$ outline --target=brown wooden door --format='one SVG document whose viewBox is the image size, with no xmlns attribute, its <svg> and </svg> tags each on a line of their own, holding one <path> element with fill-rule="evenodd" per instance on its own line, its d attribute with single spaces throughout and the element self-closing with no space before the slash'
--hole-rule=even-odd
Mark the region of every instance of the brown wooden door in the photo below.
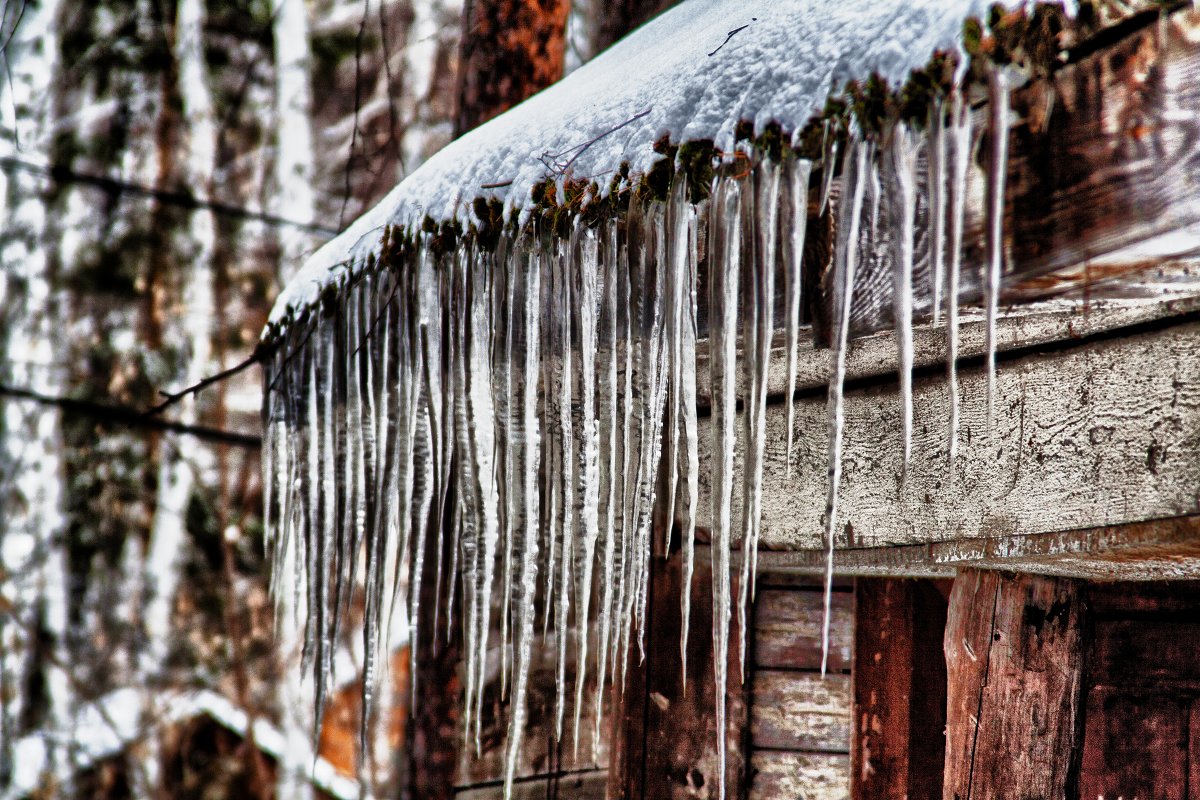
<svg viewBox="0 0 1200 800">
<path fill-rule="evenodd" d="M 1094 628 L 1078 796 L 1083 800 L 1200 800 L 1200 583 L 1177 583 L 1093 585 L 1092 593 Z"/>
</svg>

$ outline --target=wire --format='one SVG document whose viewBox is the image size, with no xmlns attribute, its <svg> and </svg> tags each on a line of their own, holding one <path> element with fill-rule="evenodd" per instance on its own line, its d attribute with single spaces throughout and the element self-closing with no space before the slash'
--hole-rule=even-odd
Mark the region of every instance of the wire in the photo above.
<svg viewBox="0 0 1200 800">
<path fill-rule="evenodd" d="M 22 172 L 47 177 L 61 184 L 79 184 L 93 187 L 114 194 L 129 194 L 153 199 L 161 203 L 195 210 L 204 209 L 220 215 L 260 222 L 271 225 L 286 226 L 329 235 L 338 235 L 341 231 L 335 228 L 288 219 L 271 214 L 196 196 L 186 190 L 174 191 L 155 188 L 111 177 L 81 173 L 62 165 L 53 164 L 47 165 L 34 164 L 11 156 L 1 156 L 0 168 L 7 172 Z"/>
<path fill-rule="evenodd" d="M 260 449 L 262 442 L 261 436 L 236 432 L 213 427 L 189 424 L 148 416 L 140 410 L 127 407 L 65 397 L 47 395 L 27 389 L 0 384 L 0 395 L 56 407 L 74 415 L 91 417 L 101 422 L 136 429 L 158 430 L 189 435 L 203 441 L 244 447 L 250 449 Z"/>
</svg>

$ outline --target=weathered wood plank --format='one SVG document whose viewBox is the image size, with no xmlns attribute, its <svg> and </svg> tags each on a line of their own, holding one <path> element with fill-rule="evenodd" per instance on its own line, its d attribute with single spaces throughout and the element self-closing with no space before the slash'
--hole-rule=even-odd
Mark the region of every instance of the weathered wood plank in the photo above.
<svg viewBox="0 0 1200 800">
<path fill-rule="evenodd" d="M 691 592 L 691 630 L 688 640 L 687 681 L 683 685 L 680 646 L 681 619 L 680 600 L 683 589 L 682 560 L 677 552 L 668 559 L 653 557 L 646 640 L 646 662 L 635 667 L 645 688 L 635 695 L 632 682 L 625 695 L 626 704 L 641 703 L 644 709 L 643 754 L 641 793 L 637 793 L 636 775 L 626 780 L 617 796 L 629 798 L 684 798 L 715 795 L 720 776 L 716 748 L 718 733 L 715 720 L 714 657 L 711 632 L 713 614 L 710 561 L 707 548 L 698 548 Z M 730 633 L 731 646 L 727 662 L 728 686 L 726 694 L 726 793 L 729 798 L 741 797 L 746 775 L 747 695 L 739 679 L 738 616 L 734 608 Z"/>
<path fill-rule="evenodd" d="M 525 734 L 516 775 L 521 778 L 565 770 L 595 769 L 607 765 L 609 757 L 608 726 L 602 724 L 600 740 L 594 742 L 595 701 L 595 670 L 589 669 L 588 684 L 584 692 L 585 704 L 581 717 L 579 746 L 577 752 L 571 737 L 574 706 L 575 643 L 573 637 L 568 643 L 568 690 L 566 694 L 564 737 L 561 743 L 555 740 L 556 670 L 556 655 L 554 635 L 535 641 L 531 659 Z M 500 699 L 500 649 L 494 647 L 489 653 L 484 680 L 481 734 L 481 751 L 477 756 L 471 747 L 459 753 L 454 785 L 461 787 L 498 780 L 502 777 L 508 729 L 508 701 Z"/>
<path fill-rule="evenodd" d="M 1188 792 L 1190 711 L 1191 699 L 1173 691 L 1135 694 L 1098 686 L 1088 696 L 1088 727 L 1083 748 L 1080 788 L 1080 797 L 1119 798 L 1154 798 L 1158 800 L 1191 800 L 1196 794 Z"/>
<path fill-rule="evenodd" d="M 1200 517 L 1191 516 L 1053 533 L 978 538 L 905 546 L 837 550 L 834 555 L 835 569 L 841 575 L 877 576 L 898 575 L 933 577 L 953 575 L 956 567 L 965 566 L 1110 581 L 1148 581 L 1179 580 L 1200 574 Z M 825 553 L 813 551 L 775 552 L 760 553 L 760 569 L 771 569 L 776 576 L 786 571 L 801 575 L 820 575 L 825 567 Z"/>
<path fill-rule="evenodd" d="M 914 391 L 916 425 L 907 480 L 901 483 L 901 443 L 898 400 L 894 386 L 852 386 L 846 394 L 841 523 L 837 540 L 838 548 L 873 547 L 1055 532 L 1196 514 L 1200 506 L 1200 322 L 1188 321 L 1160 330 L 1148 330 L 1003 361 L 998 368 L 996 418 L 989 434 L 984 372 L 978 367 L 961 372 L 962 415 L 958 432 L 960 449 L 956 473 L 947 471 L 947 392 L 940 378 L 918 379 Z M 801 398 L 796 407 L 796 440 L 790 479 L 784 462 L 785 409 L 772 405 L 767 412 L 767 463 L 762 484 L 763 506 L 762 545 L 765 549 L 820 549 L 823 536 L 827 440 L 826 403 L 824 396 Z M 701 426 L 701 461 L 712 461 L 710 426 Z M 701 465 L 702 510 L 708 507 L 710 470 Z M 741 509 L 741 481 L 735 481 L 734 508 Z"/>
<path fill-rule="evenodd" d="M 753 776 L 748 796 L 749 800 L 846 800 L 850 797 L 849 776 L 849 757 L 845 755 L 758 751 L 751 756 L 751 772 Z"/>
<path fill-rule="evenodd" d="M 945 642 L 948 681 L 946 759 L 943 796 L 948 800 L 979 800 L 1011 797 L 1015 786 L 1023 797 L 1065 798 L 1075 761 L 1081 710 L 1084 602 L 1079 581 L 964 569 L 956 579 L 949 603 Z"/>
<path fill-rule="evenodd" d="M 750 714 L 750 738 L 753 747 L 766 749 L 845 753 L 849 751 L 850 741 L 851 689 L 849 675 L 828 674 L 823 678 L 819 673 L 758 670 L 753 675 L 753 695 Z"/>
<path fill-rule="evenodd" d="M 549 798 L 569 798 L 573 800 L 605 800 L 608 774 L 606 770 L 594 770 L 583 772 L 562 774 L 552 777 L 535 777 L 514 782 L 511 800 L 545 800 Z M 484 786 L 471 787 L 455 790 L 455 800 L 504 800 L 503 784 L 491 784 Z"/>
<path fill-rule="evenodd" d="M 941 795 L 945 747 L 946 671 L 942 648 L 947 602 L 938 587 L 929 581 L 894 579 L 858 579 L 856 586 L 856 603 L 853 738 L 851 754 L 853 796 L 859 800 L 934 797 Z"/>
<path fill-rule="evenodd" d="M 1013 92 L 1005 210 L 1006 287 L 1084 264 L 1073 276 L 1054 275 L 1040 284 L 1049 293 L 1091 277 L 1121 278 L 1159 260 L 1188 254 L 1200 245 L 1200 204 L 1195 203 L 1194 175 L 1200 156 L 1200 56 L 1195 47 L 1200 13 L 1183 9 L 1159 20 L 1155 14 L 1144 15 L 1138 30 L 1057 71 L 1048 81 L 1039 81 Z M 864 230 L 851 326 L 862 333 L 891 325 L 892 312 L 891 250 L 884 234 L 872 237 Z M 963 298 L 979 297 L 979 268 L 984 260 L 984 203 L 990 148 L 986 146 L 988 107 L 975 110 L 975 129 L 986 145 L 977 147 L 968 173 Z M 930 307 L 927 271 L 926 210 L 918 206 L 914 297 L 918 313 Z M 821 335 L 828 316 L 828 298 L 812 298 L 812 311 Z M 880 213 L 886 215 L 887 195 Z"/>
<path fill-rule="evenodd" d="M 1000 308 L 996 331 L 996 349 L 999 354 L 1055 343 L 1096 337 L 1112 331 L 1156 324 L 1174 318 L 1200 312 L 1200 261 L 1182 261 L 1156 265 L 1153 275 L 1143 276 L 1149 296 L 1136 299 L 1097 298 L 1098 286 L 1089 298 L 1059 298 Z M 847 380 L 851 382 L 896 375 L 898 358 L 895 334 L 889 329 L 852 339 L 847 355 Z M 802 329 L 797 364 L 797 392 L 823 394 L 830 374 L 831 351 L 815 347 Z M 914 325 L 914 370 L 944 370 L 947 357 L 947 325 L 925 323 Z M 959 332 L 959 360 L 977 359 L 986 353 L 986 319 L 979 308 L 961 309 Z M 768 395 L 775 402 L 782 402 L 787 390 L 786 344 L 781 332 L 773 339 L 768 368 Z M 708 408 L 711 398 L 708 340 L 701 340 L 697 350 L 697 385 L 699 405 Z M 736 376 L 737 397 L 744 397 L 744 376 L 740 370 Z"/>
<path fill-rule="evenodd" d="M 821 664 L 822 636 L 824 609 L 823 591 L 810 589 L 791 590 L 759 589 L 754 610 L 754 664 L 761 668 L 820 669 Z M 854 596 L 851 592 L 839 591 L 832 594 L 831 610 L 829 667 L 831 671 L 849 670 L 851 666 Z"/>
</svg>

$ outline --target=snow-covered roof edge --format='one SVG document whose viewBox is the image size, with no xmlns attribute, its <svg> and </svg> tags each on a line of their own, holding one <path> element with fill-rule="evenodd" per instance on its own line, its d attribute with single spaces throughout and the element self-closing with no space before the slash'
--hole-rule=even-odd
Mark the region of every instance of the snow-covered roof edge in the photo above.
<svg viewBox="0 0 1200 800">
<path fill-rule="evenodd" d="M 743 121 L 751 122 L 756 136 L 774 122 L 794 140 L 844 82 L 876 74 L 897 86 L 939 50 L 959 49 L 964 20 L 987 10 L 984 0 L 921 0 L 901 8 L 874 0 L 688 0 L 642 27 L 558 83 L 447 146 L 398 185 L 384 200 L 315 253 L 277 299 L 267 332 L 318 301 L 322 290 L 377 248 L 386 226 L 416 232 L 425 219 L 472 221 L 477 200 L 524 219 L 530 214 L 533 187 L 548 180 L 593 180 L 604 190 L 623 164 L 632 175 L 645 175 L 661 157 L 654 144 L 666 137 L 675 142 L 711 141 L 717 152 L 732 152 Z"/>
</svg>

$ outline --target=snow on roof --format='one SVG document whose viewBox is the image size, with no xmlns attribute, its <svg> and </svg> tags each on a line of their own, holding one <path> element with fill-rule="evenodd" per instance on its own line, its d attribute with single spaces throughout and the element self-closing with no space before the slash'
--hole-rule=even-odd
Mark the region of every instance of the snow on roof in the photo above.
<svg viewBox="0 0 1200 800">
<path fill-rule="evenodd" d="M 501 199 L 508 209 L 526 210 L 532 185 L 551 176 L 596 177 L 600 184 L 626 160 L 634 173 L 646 172 L 656 159 L 653 144 L 665 134 L 676 142 L 712 139 L 718 150 L 732 151 L 737 122 L 752 119 L 758 132 L 772 121 L 795 133 L 822 108 L 830 90 L 875 71 L 897 84 L 936 50 L 957 47 L 964 18 L 985 12 L 986 0 L 688 0 L 640 28 L 560 82 L 450 144 L 406 178 L 382 202 L 312 256 L 279 297 L 270 317 L 273 323 L 314 302 L 324 286 L 346 266 L 375 249 L 385 224 L 414 228 L 427 215 L 438 221 L 469 218 L 471 201 L 480 196 Z"/>
</svg>

